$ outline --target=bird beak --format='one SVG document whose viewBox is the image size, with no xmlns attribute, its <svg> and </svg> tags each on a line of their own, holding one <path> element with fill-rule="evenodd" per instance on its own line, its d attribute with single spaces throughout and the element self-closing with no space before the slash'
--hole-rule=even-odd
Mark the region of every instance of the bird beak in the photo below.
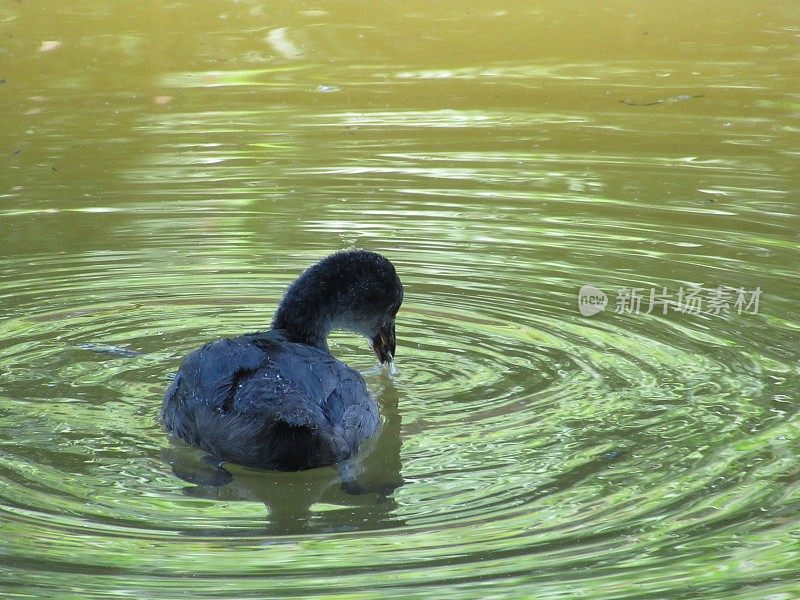
<svg viewBox="0 0 800 600">
<path fill-rule="evenodd" d="M 392 321 L 381 326 L 377 334 L 372 338 L 371 343 L 372 348 L 381 364 L 391 363 L 394 358 L 396 347 L 395 323 L 393 319 Z"/>
</svg>

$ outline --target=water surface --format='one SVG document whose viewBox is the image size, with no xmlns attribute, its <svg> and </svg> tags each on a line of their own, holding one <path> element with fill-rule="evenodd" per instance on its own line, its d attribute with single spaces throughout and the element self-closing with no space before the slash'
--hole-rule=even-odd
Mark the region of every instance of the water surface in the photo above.
<svg viewBox="0 0 800 600">
<path fill-rule="evenodd" d="M 800 304 L 798 234 L 798 9 L 795 2 L 699 2 L 689 6 L 646 6 L 634 2 L 576 3 L 429 3 L 162 2 L 128 5 L 82 1 L 5 3 L 0 9 L 0 99 L 5 117 L 0 146 L 0 588 L 8 598 L 414 597 L 649 598 L 796 599 L 800 556 L 798 424 Z M 186 482 L 202 465 L 200 453 L 169 441 L 157 422 L 161 395 L 184 354 L 206 340 L 266 327 L 286 285 L 307 265 L 331 251 L 355 245 L 383 252 L 396 263 L 407 291 L 398 321 L 398 374 L 379 373 L 364 340 L 338 333 L 331 342 L 334 355 L 363 371 L 385 417 L 382 434 L 365 450 L 361 480 L 379 492 L 354 497 L 341 491 L 334 469 L 279 474 L 232 467 L 233 481 L 223 487 Z M 588 318 L 579 311 L 578 290 L 589 283 L 607 295 L 606 309 Z"/>
</svg>

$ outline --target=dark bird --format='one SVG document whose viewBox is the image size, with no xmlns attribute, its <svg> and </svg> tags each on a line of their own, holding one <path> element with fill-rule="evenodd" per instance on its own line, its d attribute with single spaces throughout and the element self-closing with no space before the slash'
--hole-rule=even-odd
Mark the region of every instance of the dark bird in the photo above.
<svg viewBox="0 0 800 600">
<path fill-rule="evenodd" d="M 307 269 L 287 290 L 274 317 L 270 330 L 214 341 L 187 355 L 163 398 L 162 423 L 171 434 L 207 452 L 217 461 L 284 471 L 308 469 L 345 462 L 357 452 L 362 443 L 376 433 L 380 425 L 377 402 L 369 395 L 363 376 L 332 356 L 326 342 L 328 334 L 335 329 L 351 330 L 367 337 L 380 363 L 392 363 L 396 347 L 395 318 L 403 299 L 403 287 L 391 261 L 376 253 L 359 249 L 335 253 Z"/>
</svg>

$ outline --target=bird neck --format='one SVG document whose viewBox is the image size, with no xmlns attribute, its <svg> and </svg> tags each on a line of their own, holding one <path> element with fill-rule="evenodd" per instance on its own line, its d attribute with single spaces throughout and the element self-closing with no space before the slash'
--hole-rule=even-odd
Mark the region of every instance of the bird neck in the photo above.
<svg viewBox="0 0 800 600">
<path fill-rule="evenodd" d="M 288 341 L 316 347 L 322 349 L 327 349 L 327 336 L 333 328 L 325 314 L 315 310 L 294 299 L 284 298 L 277 311 L 272 323 L 272 328 L 281 332 Z"/>
<path fill-rule="evenodd" d="M 344 327 L 348 328 L 343 318 L 341 300 L 334 290 L 334 284 L 325 277 L 320 277 L 316 269 L 309 269 L 289 287 L 280 304 L 272 322 L 272 328 L 281 331 L 288 341 L 299 343 L 327 350 L 327 337 L 333 329 Z"/>
</svg>

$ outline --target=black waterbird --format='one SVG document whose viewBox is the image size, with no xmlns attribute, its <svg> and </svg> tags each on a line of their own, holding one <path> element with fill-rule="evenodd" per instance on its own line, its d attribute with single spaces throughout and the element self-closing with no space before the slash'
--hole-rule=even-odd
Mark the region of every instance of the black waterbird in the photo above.
<svg viewBox="0 0 800 600">
<path fill-rule="evenodd" d="M 396 350 L 395 318 L 403 299 L 403 287 L 391 261 L 376 253 L 362 250 L 348 250 L 330 255 L 304 271 L 286 292 L 275 315 L 270 330 L 214 341 L 188 354 L 164 396 L 161 419 L 171 434 L 209 453 L 214 460 L 283 471 L 301 470 L 347 462 L 380 427 L 378 407 L 360 374 L 332 356 L 325 341 L 333 329 L 347 329 L 366 336 L 381 364 L 391 364 Z"/>
</svg>

